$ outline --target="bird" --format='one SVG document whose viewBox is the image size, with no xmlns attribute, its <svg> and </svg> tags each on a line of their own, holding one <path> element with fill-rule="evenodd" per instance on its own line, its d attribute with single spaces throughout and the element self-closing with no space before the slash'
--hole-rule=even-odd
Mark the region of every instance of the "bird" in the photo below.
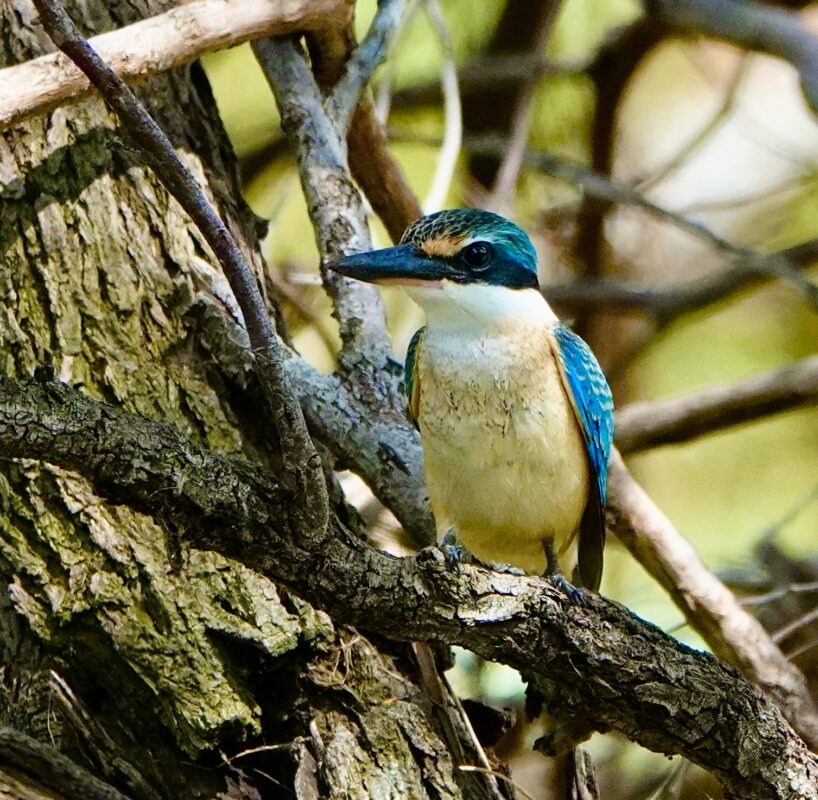
<svg viewBox="0 0 818 800">
<path fill-rule="evenodd" d="M 442 544 L 455 542 L 482 563 L 508 565 L 531 574 L 542 575 L 571 590 L 576 585 L 597 591 L 602 576 L 608 462 L 613 436 L 613 403 L 609 385 L 590 347 L 557 317 L 539 290 L 536 251 L 525 231 L 509 220 L 492 212 L 472 208 L 445 210 L 419 218 L 408 227 L 398 245 L 347 256 L 329 266 L 344 276 L 375 284 L 398 284 L 425 312 L 426 324 L 412 336 L 406 359 L 404 383 L 408 414 L 420 433 L 426 487 Z"/>
</svg>

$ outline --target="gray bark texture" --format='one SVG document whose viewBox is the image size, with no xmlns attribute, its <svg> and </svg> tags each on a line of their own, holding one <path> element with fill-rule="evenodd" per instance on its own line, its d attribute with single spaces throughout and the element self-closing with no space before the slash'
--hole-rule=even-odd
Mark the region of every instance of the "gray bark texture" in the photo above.
<svg viewBox="0 0 818 800">
<path fill-rule="evenodd" d="M 412 678 L 415 668 L 404 646 L 378 647 L 357 632 L 334 626 L 326 615 L 281 591 L 266 577 L 214 552 L 180 551 L 152 517 L 102 500 L 87 480 L 56 466 L 18 459 L 0 466 L 0 721 L 8 726 L 8 742 L 33 738 L 62 750 L 109 785 L 72 784 L 52 746 L 53 775 L 42 772 L 42 763 L 9 745 L 0 747 L 0 795 L 12 797 L 114 797 L 155 798 L 280 796 L 313 797 L 460 797 L 459 780 L 438 730 L 437 718 Z M 238 314 L 228 287 L 199 233 L 117 133 L 115 120 L 95 95 L 4 130 L 0 143 L 0 361 L 4 375 L 21 377 L 51 363 L 58 377 L 88 394 L 149 418 L 167 420 L 191 439 L 219 453 L 241 456 L 272 470 L 277 466 L 275 435 L 264 428 L 241 382 L 220 372 L 209 346 Z M 259 271 L 258 222 L 241 203 L 235 166 L 203 74 L 197 67 L 148 80 L 138 91 Z M 0 2 L 0 67 L 52 50 L 28 0 Z M 167 10 L 172 2 L 92 2 L 66 4 L 75 21 L 90 35 Z M 226 757 L 258 745 L 274 748 L 227 764 Z"/>
</svg>

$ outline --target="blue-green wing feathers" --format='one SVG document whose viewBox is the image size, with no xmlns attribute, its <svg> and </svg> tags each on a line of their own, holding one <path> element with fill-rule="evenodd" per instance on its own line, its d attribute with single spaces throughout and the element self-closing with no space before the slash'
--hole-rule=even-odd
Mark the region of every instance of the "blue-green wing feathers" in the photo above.
<svg viewBox="0 0 818 800">
<path fill-rule="evenodd" d="M 595 357 L 587 344 L 567 327 L 558 324 L 554 332 L 563 381 L 585 440 L 591 474 L 592 494 L 580 525 L 578 564 L 581 582 L 585 587 L 598 588 L 602 570 L 602 550 L 604 545 L 608 463 L 614 431 L 613 401 L 607 381 Z"/>
</svg>

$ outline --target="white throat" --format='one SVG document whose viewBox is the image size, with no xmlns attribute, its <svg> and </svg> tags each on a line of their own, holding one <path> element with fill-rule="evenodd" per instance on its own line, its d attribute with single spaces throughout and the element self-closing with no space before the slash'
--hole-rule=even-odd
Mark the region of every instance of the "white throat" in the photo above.
<svg viewBox="0 0 818 800">
<path fill-rule="evenodd" d="M 522 324 L 527 327 L 552 327 L 558 320 L 553 311 L 537 289 L 510 289 L 505 287 L 475 284 L 466 285 L 446 281 L 433 287 L 416 286 L 404 287 L 410 297 L 425 310 L 429 330 L 468 333 L 484 332 L 513 323 Z"/>
</svg>

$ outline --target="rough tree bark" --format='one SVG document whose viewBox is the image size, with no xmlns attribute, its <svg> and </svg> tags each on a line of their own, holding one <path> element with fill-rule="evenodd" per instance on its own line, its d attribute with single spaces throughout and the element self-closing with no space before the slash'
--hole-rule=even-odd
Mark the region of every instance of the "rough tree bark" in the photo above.
<svg viewBox="0 0 818 800">
<path fill-rule="evenodd" d="M 374 644 L 356 632 L 337 628 L 306 604 L 279 592 L 267 579 L 214 553 L 175 551 L 152 518 L 104 502 L 77 475 L 25 460 L 0 467 L 0 597 L 10 597 L 0 605 L 1 721 L 58 746 L 133 798 L 273 797 L 282 783 L 301 797 L 342 797 L 355 785 L 381 797 L 460 797 L 463 775 L 456 774 L 428 702 L 416 686 L 406 648 Z M 2 280 L 0 350 L 4 374 L 22 377 L 49 363 L 62 380 L 147 417 L 169 420 L 188 436 L 220 452 L 243 455 L 274 468 L 275 436 L 258 426 L 258 416 L 242 387 L 221 373 L 207 343 L 223 315 L 238 315 L 228 287 L 196 229 L 117 134 L 115 121 L 95 95 L 8 128 L 0 139 L 0 276 Z M 202 73 L 195 67 L 148 80 L 139 93 L 203 185 L 257 269 L 263 269 L 257 246 L 258 222 L 240 202 L 235 164 Z M 51 51 L 27 0 L 0 4 L 0 67 Z M 87 33 L 98 33 L 168 9 L 172 2 L 92 2 L 68 4 L 68 10 Z M 39 766 L 0 752 L 0 795 L 14 797 L 74 796 L 67 782 L 42 776 Z M 277 747 L 229 765 L 220 758 L 254 744 Z"/>
</svg>

